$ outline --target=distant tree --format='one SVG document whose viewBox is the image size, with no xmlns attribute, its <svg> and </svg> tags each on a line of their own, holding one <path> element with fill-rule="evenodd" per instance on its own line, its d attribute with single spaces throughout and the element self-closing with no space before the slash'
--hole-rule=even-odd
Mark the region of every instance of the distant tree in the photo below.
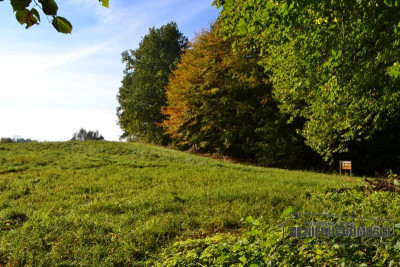
<svg viewBox="0 0 400 267">
<path fill-rule="evenodd" d="M 0 139 L 0 143 L 21 143 L 38 142 L 33 140 L 28 138 L 29 139 L 25 139 L 18 136 L 14 136 L 13 138 L 6 138 L 4 137 Z"/>
<path fill-rule="evenodd" d="M 14 142 L 19 143 L 29 143 L 34 141 L 32 140 L 28 138 L 29 139 L 19 138 L 14 138 Z"/>
<path fill-rule="evenodd" d="M 78 132 L 74 133 L 72 138 L 71 141 L 79 141 L 98 140 L 104 140 L 104 138 L 101 134 L 100 136 L 98 129 L 97 131 L 86 131 L 86 130 L 82 128 Z"/>
<path fill-rule="evenodd" d="M 25 24 L 27 29 L 32 26 L 40 23 L 41 19 L 40 14 L 38 10 L 41 10 L 50 22 L 49 16 L 51 18 L 53 27 L 60 33 L 72 33 L 72 26 L 70 22 L 66 19 L 57 15 L 58 13 L 58 6 L 55 0 L 37 0 L 39 1 L 31 0 L 11 0 L 10 2 L 12 6 L 14 12 L 16 12 L 16 19 L 21 25 Z M 103 6 L 108 7 L 109 5 L 109 0 L 99 0 Z M 1 3 L 4 0 L 0 0 Z"/>
<path fill-rule="evenodd" d="M 122 53 L 122 60 L 126 65 L 122 82 L 122 86 L 117 97 L 120 105 L 117 110 L 120 126 L 124 132 L 122 138 L 135 139 L 161 144 L 166 144 L 169 139 L 162 128 L 157 125 L 163 121 L 166 117 L 161 112 L 161 107 L 166 104 L 165 86 L 168 84 L 168 77 L 175 65 L 180 59 L 182 52 L 187 48 L 188 44 L 187 38 L 180 32 L 176 23 L 172 22 L 158 29 L 152 27 L 141 42 L 138 49 L 126 51 Z"/>
<path fill-rule="evenodd" d="M 11 138 L 4 138 L 4 137 L 0 139 L 0 143 L 12 143 L 15 141 Z"/>
</svg>

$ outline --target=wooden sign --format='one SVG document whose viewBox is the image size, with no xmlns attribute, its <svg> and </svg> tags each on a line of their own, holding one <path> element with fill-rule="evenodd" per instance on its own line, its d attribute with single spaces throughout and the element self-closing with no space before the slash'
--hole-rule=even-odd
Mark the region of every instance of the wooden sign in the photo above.
<svg viewBox="0 0 400 267">
<path fill-rule="evenodd" d="M 349 171 L 351 175 L 352 173 L 352 162 L 350 161 L 340 161 L 340 174 L 342 174 L 342 172 L 347 171 Z"/>
</svg>

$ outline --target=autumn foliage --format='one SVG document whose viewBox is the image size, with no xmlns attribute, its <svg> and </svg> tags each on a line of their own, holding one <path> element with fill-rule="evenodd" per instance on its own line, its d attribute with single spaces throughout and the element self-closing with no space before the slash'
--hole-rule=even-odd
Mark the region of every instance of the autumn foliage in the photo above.
<svg viewBox="0 0 400 267">
<path fill-rule="evenodd" d="M 233 38 L 225 40 L 216 34 L 218 26 L 213 26 L 210 31 L 203 31 L 197 35 L 175 70 L 171 75 L 166 89 L 167 99 L 167 105 L 162 111 L 167 118 L 161 125 L 172 138 L 177 146 L 184 149 L 191 148 L 203 152 L 216 153 L 250 159 L 269 165 L 286 166 L 294 161 L 299 150 L 305 148 L 301 139 L 295 132 L 294 125 L 287 125 L 285 116 L 280 114 L 276 104 L 272 99 L 272 87 L 267 76 L 257 63 L 258 59 L 255 53 L 234 52 L 232 48 Z"/>
</svg>

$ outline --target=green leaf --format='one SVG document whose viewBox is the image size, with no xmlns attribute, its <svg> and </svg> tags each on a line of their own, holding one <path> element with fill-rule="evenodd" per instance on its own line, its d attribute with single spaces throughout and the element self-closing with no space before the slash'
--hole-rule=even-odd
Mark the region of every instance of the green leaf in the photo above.
<svg viewBox="0 0 400 267">
<path fill-rule="evenodd" d="M 400 186 L 400 181 L 397 179 L 394 180 L 394 185 L 399 186 Z"/>
<path fill-rule="evenodd" d="M 396 62 L 388 69 L 388 73 L 391 77 L 396 78 L 400 76 L 400 64 L 397 62 Z"/>
<path fill-rule="evenodd" d="M 234 252 L 238 251 L 241 247 L 241 243 L 237 243 L 233 245 L 232 249 Z"/>
<path fill-rule="evenodd" d="M 252 216 L 248 216 L 245 221 L 245 223 L 250 223 L 248 224 L 253 223 L 254 219 Z"/>
<path fill-rule="evenodd" d="M 22 24 L 26 23 L 27 18 L 29 13 L 29 10 L 25 9 L 23 10 L 18 10 L 16 13 L 16 18 L 18 22 L 22 25 Z"/>
<path fill-rule="evenodd" d="M 16 13 L 16 18 L 17 20 L 21 25 L 26 24 L 26 28 L 28 28 L 35 24 L 38 24 L 37 19 L 37 18 L 33 16 L 33 14 L 30 10 L 26 9 L 22 10 L 18 10 Z"/>
<path fill-rule="evenodd" d="M 38 11 L 34 8 L 32 8 L 31 11 L 32 14 L 36 16 L 36 17 L 40 22 L 40 15 Z"/>
<path fill-rule="evenodd" d="M 42 4 L 43 12 L 47 15 L 57 15 L 58 7 L 55 1 L 53 0 L 41 0 Z"/>
<path fill-rule="evenodd" d="M 252 223 L 253 225 L 258 226 L 261 224 L 259 220 L 255 219 Z"/>
<path fill-rule="evenodd" d="M 395 248 L 399 250 L 400 250 L 400 241 L 397 241 L 397 242 L 394 247 Z"/>
<path fill-rule="evenodd" d="M 247 24 L 244 20 L 240 20 L 240 22 L 238 24 L 238 31 L 239 35 L 243 35 L 247 34 L 248 30 L 248 26 Z"/>
<path fill-rule="evenodd" d="M 286 217 L 294 211 L 293 207 L 287 207 L 289 208 L 285 209 L 281 215 L 281 219 L 282 218 Z"/>
<path fill-rule="evenodd" d="M 228 257 L 229 259 L 229 256 L 227 255 L 221 255 L 221 256 L 217 258 L 217 262 L 221 263 L 225 261 Z"/>
<path fill-rule="evenodd" d="M 11 0 L 11 4 L 13 8 L 14 11 L 20 11 L 24 10 L 30 5 L 31 1 L 32 0 Z"/>
<path fill-rule="evenodd" d="M 109 8 L 109 0 L 98 0 L 103 3 L 101 4 L 105 7 Z"/>
<path fill-rule="evenodd" d="M 244 264 L 248 263 L 247 262 L 247 260 L 245 256 L 243 256 L 238 259 Z"/>
<path fill-rule="evenodd" d="M 61 33 L 65 33 L 67 34 L 72 32 L 72 28 L 73 28 L 70 22 L 66 19 L 58 16 L 53 19 L 52 24 L 57 31 Z"/>
</svg>

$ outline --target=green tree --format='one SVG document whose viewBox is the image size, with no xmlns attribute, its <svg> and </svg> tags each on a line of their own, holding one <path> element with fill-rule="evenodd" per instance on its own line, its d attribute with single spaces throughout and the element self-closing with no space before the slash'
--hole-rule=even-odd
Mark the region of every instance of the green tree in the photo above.
<svg viewBox="0 0 400 267">
<path fill-rule="evenodd" d="M 41 19 L 40 14 L 38 10 L 41 10 L 44 15 L 51 18 L 53 27 L 60 33 L 72 33 L 72 26 L 70 22 L 66 19 L 58 15 L 58 6 L 55 0 L 10 0 L 13 10 L 16 14 L 16 19 L 21 25 L 25 24 L 27 29 L 32 26 L 40 23 Z M 109 0 L 99 0 L 104 7 L 109 7 Z"/>
<path fill-rule="evenodd" d="M 94 140 L 99 141 L 104 140 L 104 137 L 101 135 L 100 134 L 98 130 L 94 131 L 86 131 L 85 129 L 81 128 L 78 132 L 74 133 L 72 138 L 71 141 L 83 141 Z"/>
<path fill-rule="evenodd" d="M 286 124 L 287 117 L 279 112 L 276 102 L 272 98 L 272 85 L 261 67 L 257 64 L 258 56 L 256 52 L 234 52 L 231 48 L 234 38 L 223 39 L 216 34 L 219 25 L 214 25 L 210 31 L 204 31 L 198 35 L 182 58 L 176 69 L 172 74 L 166 90 L 168 99 L 167 104 L 163 111 L 168 117 L 162 124 L 173 139 L 176 145 L 183 149 L 195 149 L 201 152 L 216 153 L 248 160 L 253 160 L 260 164 L 272 166 L 293 167 L 293 163 L 302 164 L 296 160 L 303 151 L 302 158 L 306 159 L 310 151 L 304 144 L 303 138 L 296 133 L 294 124 L 290 125 Z"/>
<path fill-rule="evenodd" d="M 11 138 L 2 137 L 0 140 L 0 143 L 14 143 L 14 140 Z"/>
<path fill-rule="evenodd" d="M 315 1 L 306 0 L 292 1 L 287 0 L 247 1 L 234 1 L 216 0 L 215 5 L 222 7 L 221 20 L 224 36 L 238 35 L 242 37 L 236 45 L 237 49 L 259 49 L 261 57 L 260 63 L 271 76 L 274 87 L 274 95 L 279 102 L 281 110 L 294 117 L 303 117 L 306 121 L 302 133 L 308 145 L 330 161 L 336 154 L 348 151 L 350 143 L 371 139 L 375 132 L 386 128 L 391 121 L 399 119 L 400 97 L 399 89 L 400 33 L 400 9 L 398 0 L 388 1 L 373 0 L 369 1 L 342 0 L 338 1 L 325 0 Z"/>
<path fill-rule="evenodd" d="M 148 142 L 152 142 L 165 145 L 168 141 L 168 137 L 159 125 L 165 118 L 161 111 L 161 107 L 166 104 L 165 87 L 168 83 L 168 77 L 174 66 L 179 60 L 183 51 L 187 48 L 188 44 L 187 38 L 180 32 L 176 23 L 172 22 L 158 29 L 153 27 L 140 43 L 138 49 L 134 50 L 126 51 L 122 53 L 122 60 L 126 65 L 122 82 L 122 86 L 117 97 L 120 105 L 117 110 L 120 126 L 124 132 L 122 137 L 130 139 L 139 139 Z"/>
</svg>

